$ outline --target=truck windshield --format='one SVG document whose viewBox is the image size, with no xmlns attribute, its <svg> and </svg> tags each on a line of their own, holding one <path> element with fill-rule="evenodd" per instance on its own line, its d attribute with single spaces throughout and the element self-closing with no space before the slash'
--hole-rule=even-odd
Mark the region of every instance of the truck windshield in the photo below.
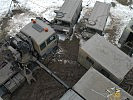
<svg viewBox="0 0 133 100">
<path fill-rule="evenodd" d="M 47 44 L 48 44 L 55 40 L 56 38 L 55 34 L 54 36 L 51 36 L 51 37 L 47 39 Z"/>
<path fill-rule="evenodd" d="M 45 41 L 43 41 L 45 42 L 40 45 L 40 49 L 43 50 L 46 46 Z"/>
</svg>

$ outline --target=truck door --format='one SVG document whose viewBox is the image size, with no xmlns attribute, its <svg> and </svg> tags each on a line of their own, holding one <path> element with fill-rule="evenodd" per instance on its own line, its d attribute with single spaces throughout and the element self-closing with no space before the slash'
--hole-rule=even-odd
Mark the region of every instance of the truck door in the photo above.
<svg viewBox="0 0 133 100">
<path fill-rule="evenodd" d="M 52 51 L 57 45 L 57 36 L 55 35 L 50 36 L 46 41 L 47 47 L 47 53 L 53 52 Z"/>
<path fill-rule="evenodd" d="M 40 46 L 40 54 L 42 57 L 45 53 L 46 55 L 47 50 L 47 46 L 45 40 Z"/>
</svg>

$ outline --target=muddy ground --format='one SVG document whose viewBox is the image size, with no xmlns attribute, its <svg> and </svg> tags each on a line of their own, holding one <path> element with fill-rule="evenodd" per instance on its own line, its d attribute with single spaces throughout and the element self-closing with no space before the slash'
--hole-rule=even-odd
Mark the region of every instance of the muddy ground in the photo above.
<svg viewBox="0 0 133 100">
<path fill-rule="evenodd" d="M 115 0 L 118 2 L 122 4 L 123 5 L 130 5 L 132 2 L 132 0 Z"/>
<path fill-rule="evenodd" d="M 63 42 L 61 42 L 59 43 L 59 47 L 61 47 L 61 50 L 64 52 L 61 52 L 56 55 L 55 54 L 55 59 L 52 60 L 49 64 L 48 68 L 50 69 L 66 83 L 71 87 L 80 79 L 80 77 L 84 75 L 87 70 L 80 66 L 80 64 L 78 64 L 77 60 L 78 56 L 79 40 L 74 37 L 75 38 L 71 41 L 67 40 Z"/>
<path fill-rule="evenodd" d="M 120 28 L 117 26 L 121 24 L 120 23 L 121 19 L 119 18 L 117 18 L 110 14 L 109 16 L 111 19 L 111 21 L 108 26 L 104 31 L 105 35 L 107 34 L 108 35 L 107 40 L 111 43 L 117 46 L 116 41 L 119 41 L 115 39 L 119 38 L 118 37 Z"/>
<path fill-rule="evenodd" d="M 27 82 L 25 82 L 24 85 L 12 94 L 11 99 L 8 100 L 57 100 L 65 93 L 66 89 L 53 78 L 42 69 L 37 70 L 39 71 L 35 71 L 37 72 L 33 74 L 36 74 L 35 77 L 37 81 L 32 83 L 30 86 Z"/>
</svg>

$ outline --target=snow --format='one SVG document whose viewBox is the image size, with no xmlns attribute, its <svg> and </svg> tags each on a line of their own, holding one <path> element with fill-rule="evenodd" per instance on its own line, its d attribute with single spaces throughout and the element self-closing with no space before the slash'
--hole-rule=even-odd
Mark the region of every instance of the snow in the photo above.
<svg viewBox="0 0 133 100">
<path fill-rule="evenodd" d="M 26 13 L 22 13 L 22 14 L 14 16 L 12 18 L 10 21 L 8 29 L 9 28 L 10 29 L 9 34 L 13 36 L 21 30 L 19 29 L 22 29 L 24 25 L 28 24 L 31 20 L 29 19 L 31 19 L 36 16 L 31 14 L 29 16 L 29 12 L 28 14 Z M 18 25 L 18 23 L 19 23 L 19 24 Z"/>
<path fill-rule="evenodd" d="M 37 14 L 39 16 L 45 17 L 47 19 L 52 20 L 53 19 L 55 15 L 54 10 L 59 8 L 63 3 L 65 1 L 61 0 L 51 0 L 53 1 L 49 0 L 19 0 L 20 3 L 24 6 L 29 9 L 33 12 Z"/>
<path fill-rule="evenodd" d="M 59 40 L 65 41 L 66 37 L 64 34 L 58 34 L 59 38 Z"/>
<path fill-rule="evenodd" d="M 118 45 L 118 41 L 121 36 L 124 29 L 133 16 L 133 10 L 128 7 L 130 6 L 125 6 L 118 3 L 116 0 L 83 0 L 83 5 L 84 7 L 83 12 L 83 16 L 85 12 L 86 12 L 87 8 L 92 8 L 94 5 L 96 1 L 99 1 L 108 3 L 115 2 L 116 6 L 117 7 L 111 7 L 110 13 L 115 19 L 119 19 L 120 21 L 121 22 L 117 25 L 116 25 L 117 27 L 116 38 L 113 42 Z M 107 21 L 107 24 L 105 29 L 110 27 L 111 25 L 110 26 L 112 19 L 109 17 Z M 107 34 L 105 34 L 105 38 L 108 39 L 109 35 Z M 87 5 L 89 6 L 84 6 Z"/>
<path fill-rule="evenodd" d="M 11 2 L 11 0 L 0 0 L 0 17 L 2 17 L 6 14 L 4 13 L 7 13 Z"/>
<path fill-rule="evenodd" d="M 23 14 L 12 16 L 14 17 L 10 20 L 9 27 L 11 29 L 9 33 L 10 34 L 14 34 L 18 32 L 19 32 L 20 29 L 29 22 L 31 18 L 35 18 L 37 16 L 41 16 L 49 20 L 52 20 L 55 16 L 54 10 L 58 10 L 61 6 L 63 4 L 64 0 L 17 0 L 19 1 L 21 6 L 27 9 L 29 9 L 29 11 L 28 13 L 21 13 Z M 110 12 L 113 17 L 116 18 L 120 19 L 120 23 L 117 25 L 118 29 L 118 33 L 115 41 L 117 45 L 118 40 L 120 37 L 122 33 L 122 32 L 129 21 L 133 16 L 133 10 L 132 10 L 127 6 L 122 5 L 117 2 L 118 1 L 112 0 L 83 0 L 83 8 L 80 19 L 81 18 L 82 18 L 85 13 L 88 9 L 89 8 L 93 8 L 94 5 L 96 1 L 99 1 L 109 3 L 114 2 L 116 3 L 116 7 L 112 7 Z M 11 1 L 12 0 L 0 0 L 0 18 L 4 16 L 8 12 Z M 106 28 L 108 28 L 110 27 L 111 19 L 112 18 L 109 18 L 107 24 Z M 107 33 L 105 36 L 105 38 L 107 38 L 109 37 Z M 62 38 L 64 41 L 64 37 L 61 36 L 61 40 Z M 34 15 L 30 13 L 29 12 L 33 12 L 34 14 Z M 13 4 L 12 7 L 10 8 L 13 8 Z"/>
<path fill-rule="evenodd" d="M 117 34 L 116 38 L 115 43 L 118 44 L 118 41 L 121 36 L 124 29 L 133 16 L 133 10 L 131 10 L 128 6 L 124 6 L 115 1 L 116 5 L 117 3 L 116 7 L 112 8 L 114 7 L 111 8 L 110 12 L 112 16 L 115 16 L 113 17 L 120 20 L 120 22 L 117 26 Z M 109 23 L 110 25 L 110 22 L 108 22 L 107 25 L 107 27 Z"/>
</svg>

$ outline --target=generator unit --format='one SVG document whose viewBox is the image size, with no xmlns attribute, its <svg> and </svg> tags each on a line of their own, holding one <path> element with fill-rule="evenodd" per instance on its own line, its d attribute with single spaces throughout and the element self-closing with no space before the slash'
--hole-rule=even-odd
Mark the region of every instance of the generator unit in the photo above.
<svg viewBox="0 0 133 100">
<path fill-rule="evenodd" d="M 132 56 L 133 52 L 133 19 L 131 19 L 126 27 L 123 32 L 121 38 L 120 36 L 119 42 L 121 45 L 120 49 L 124 52 L 130 56 Z"/>
<path fill-rule="evenodd" d="M 65 1 L 61 8 L 59 8 L 61 9 L 57 11 L 56 9 L 55 11 L 56 15 L 53 21 L 53 25 L 52 25 L 55 30 L 61 33 L 69 34 L 70 35 L 72 34 L 74 25 L 77 23 L 78 19 L 80 16 L 80 15 L 82 8 L 82 0 L 65 0 Z"/>
<path fill-rule="evenodd" d="M 121 83 L 127 73 L 131 70 L 133 66 L 133 62 L 132 59 L 118 48 L 111 44 L 111 43 L 104 39 L 105 38 L 99 35 L 100 34 L 95 34 L 94 36 L 89 39 L 89 40 L 82 44 L 81 45 L 80 49 L 79 47 L 78 61 L 79 63 L 87 69 L 88 69 L 92 66 L 93 67 L 108 78 L 117 84 Z"/>
<path fill-rule="evenodd" d="M 95 34 L 96 33 L 101 34 L 99 35 L 104 35 L 103 33 L 107 20 L 108 17 L 110 12 L 111 5 L 109 4 L 97 1 L 96 2 L 91 13 L 89 14 L 87 11 L 84 16 L 80 21 L 80 24 L 83 24 L 82 33 L 81 33 L 83 38 L 89 38 Z"/>
</svg>

